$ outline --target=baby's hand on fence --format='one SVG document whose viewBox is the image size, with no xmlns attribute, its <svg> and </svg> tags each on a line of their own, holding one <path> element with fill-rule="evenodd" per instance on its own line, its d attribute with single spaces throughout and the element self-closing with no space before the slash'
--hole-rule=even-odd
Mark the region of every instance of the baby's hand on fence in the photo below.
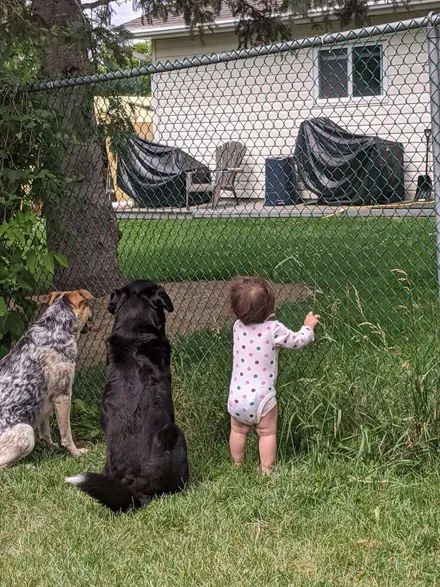
<svg viewBox="0 0 440 587">
<path fill-rule="evenodd" d="M 304 321 L 304 326 L 306 326 L 314 330 L 319 323 L 321 317 L 318 315 L 313 314 L 313 312 L 309 312 L 306 317 Z"/>
</svg>

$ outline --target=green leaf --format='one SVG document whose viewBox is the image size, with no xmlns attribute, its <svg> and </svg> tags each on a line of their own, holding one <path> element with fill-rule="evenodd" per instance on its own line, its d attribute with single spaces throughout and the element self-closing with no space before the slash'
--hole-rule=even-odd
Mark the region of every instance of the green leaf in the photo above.
<svg viewBox="0 0 440 587">
<path fill-rule="evenodd" d="M 37 267 L 38 260 L 37 255 L 35 250 L 31 250 L 27 255 L 27 260 L 26 258 L 28 268 L 31 273 L 35 273 L 35 271 Z"/>
<path fill-rule="evenodd" d="M 3 222 L 0 226 L 0 236 L 3 236 L 8 231 L 10 227 L 9 223 L 5 222 Z"/>
<path fill-rule="evenodd" d="M 5 299 L 2 297 L 0 297 L 0 316 L 4 316 L 7 312 L 8 309 L 7 306 Z"/>
<path fill-rule="evenodd" d="M 3 344 L 0 344 L 0 359 L 3 358 L 7 354 L 9 350 L 7 346 Z"/>
<path fill-rule="evenodd" d="M 5 325 L 5 330 L 9 331 L 13 336 L 17 337 L 21 336 L 25 328 L 25 324 L 22 318 L 19 314 L 15 312 L 11 312 L 7 317 Z"/>
<path fill-rule="evenodd" d="M 43 264 L 46 270 L 52 275 L 54 272 L 54 258 L 52 254 L 48 253 L 42 257 Z"/>
<path fill-rule="evenodd" d="M 69 263 L 66 257 L 63 255 L 56 253 L 52 253 L 52 255 L 55 261 L 61 266 L 65 268 L 69 266 Z"/>
<path fill-rule="evenodd" d="M 18 272 L 17 277 L 17 282 L 20 287 L 26 289 L 31 290 L 36 287 L 35 286 L 35 280 L 33 275 L 28 271 L 24 268 L 23 268 Z"/>
</svg>

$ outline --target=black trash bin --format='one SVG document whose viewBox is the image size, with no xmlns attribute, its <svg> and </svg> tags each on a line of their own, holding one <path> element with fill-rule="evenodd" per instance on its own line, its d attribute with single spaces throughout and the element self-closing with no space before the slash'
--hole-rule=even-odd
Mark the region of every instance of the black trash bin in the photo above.
<svg viewBox="0 0 440 587">
<path fill-rule="evenodd" d="M 266 159 L 265 166 L 265 206 L 283 206 L 295 204 L 299 199 L 296 184 L 296 176 L 293 157 L 277 157 Z"/>
</svg>

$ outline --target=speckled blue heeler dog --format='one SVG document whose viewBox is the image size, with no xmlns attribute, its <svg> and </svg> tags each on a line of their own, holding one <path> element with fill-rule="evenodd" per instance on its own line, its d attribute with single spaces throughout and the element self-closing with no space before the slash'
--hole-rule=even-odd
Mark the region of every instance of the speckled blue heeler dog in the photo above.
<svg viewBox="0 0 440 587">
<path fill-rule="evenodd" d="M 33 449 L 35 441 L 34 428 L 38 428 L 41 440 L 50 446 L 55 446 L 51 439 L 49 420 L 54 406 L 61 437 L 61 446 L 74 456 L 78 456 L 83 450 L 76 447 L 72 437 L 70 423 L 71 394 L 77 356 L 77 338 L 91 314 L 88 302 L 93 297 L 86 289 L 69 292 L 53 292 L 49 298 L 49 307 L 12 349 L 9 354 L 0 361 L 0 469 L 5 467 L 28 455 Z"/>
</svg>

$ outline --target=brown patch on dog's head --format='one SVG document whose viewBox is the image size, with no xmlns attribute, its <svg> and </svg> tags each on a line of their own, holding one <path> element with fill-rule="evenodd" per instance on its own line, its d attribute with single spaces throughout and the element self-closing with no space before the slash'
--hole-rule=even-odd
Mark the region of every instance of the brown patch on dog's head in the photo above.
<svg viewBox="0 0 440 587">
<path fill-rule="evenodd" d="M 56 300 L 63 296 L 67 292 L 54 291 L 56 292 L 51 292 L 48 296 L 46 301 L 48 305 L 49 305 L 53 304 Z"/>
<path fill-rule="evenodd" d="M 81 289 L 77 290 L 64 292 L 51 292 L 48 297 L 48 304 L 50 305 L 63 296 L 68 302 L 72 310 L 78 318 L 79 322 L 78 334 L 82 331 L 86 323 L 91 317 L 92 313 L 88 302 L 94 298 L 88 290 Z"/>
</svg>

